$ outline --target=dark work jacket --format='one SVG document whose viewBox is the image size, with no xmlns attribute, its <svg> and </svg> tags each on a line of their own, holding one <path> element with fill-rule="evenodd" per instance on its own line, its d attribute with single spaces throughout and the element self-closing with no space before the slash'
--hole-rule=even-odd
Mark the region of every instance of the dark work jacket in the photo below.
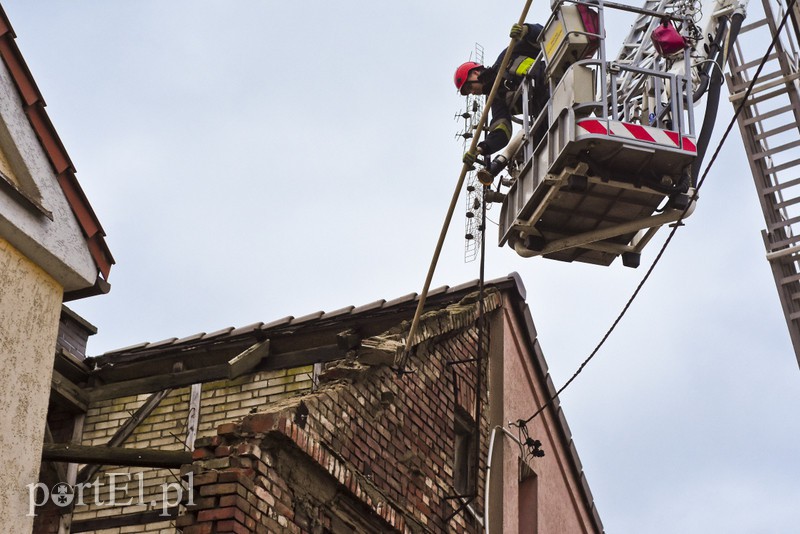
<svg viewBox="0 0 800 534">
<path fill-rule="evenodd" d="M 523 39 L 515 45 L 508 65 L 491 107 L 491 120 L 485 140 L 478 144 L 484 154 L 494 153 L 505 147 L 511 138 L 512 126 L 511 115 L 521 113 L 521 102 L 512 102 L 514 93 L 519 86 L 524 76 L 517 73 L 517 67 L 525 62 L 527 58 L 536 59 L 540 52 L 540 48 L 537 40 L 542 30 L 541 24 L 526 24 L 528 31 Z M 547 98 L 547 93 L 544 84 L 544 66 L 542 61 L 536 61 L 529 73 L 534 75 L 535 83 L 533 112 L 534 116 L 543 108 Z M 494 83 L 504 56 L 507 49 L 503 49 L 493 66 L 485 69 L 479 76 L 487 95 Z"/>
</svg>

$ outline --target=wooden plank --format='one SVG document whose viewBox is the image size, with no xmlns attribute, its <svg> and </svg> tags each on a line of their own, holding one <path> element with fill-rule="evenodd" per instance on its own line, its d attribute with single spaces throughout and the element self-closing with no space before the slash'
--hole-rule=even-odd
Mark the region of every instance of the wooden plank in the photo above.
<svg viewBox="0 0 800 534">
<path fill-rule="evenodd" d="M 260 361 L 268 355 L 270 346 L 269 338 L 250 347 L 230 360 L 228 362 L 229 369 L 228 378 L 232 379 L 247 373 L 257 366 Z"/>
<path fill-rule="evenodd" d="M 229 364 L 220 364 L 199 369 L 171 373 L 112 383 L 96 387 L 88 390 L 89 397 L 92 402 L 146 393 L 187 386 L 197 383 L 209 382 L 228 378 Z"/>
<path fill-rule="evenodd" d="M 196 438 L 199 421 L 199 417 L 201 405 L 202 384 L 197 383 L 191 386 L 188 417 L 187 418 L 187 432 L 185 444 L 186 449 L 190 451 L 194 450 L 194 445 Z"/>
<path fill-rule="evenodd" d="M 227 363 L 214 365 L 199 369 L 151 376 L 124 381 L 114 382 L 86 390 L 91 402 L 158 391 L 167 388 L 175 388 L 188 386 L 198 383 L 204 383 L 218 380 L 229 379 L 230 367 Z M 343 358 L 346 352 L 336 345 L 325 345 L 316 348 L 287 352 L 279 354 L 271 354 L 267 357 L 260 360 L 250 372 L 293 368 Z"/>
<path fill-rule="evenodd" d="M 88 409 L 89 399 L 84 390 L 72 382 L 57 371 L 53 370 L 51 382 L 51 394 L 55 394 L 56 398 L 56 402 L 68 404 L 73 410 L 85 413 Z"/>
<path fill-rule="evenodd" d="M 362 338 L 359 332 L 353 329 L 348 329 L 342 332 L 341 332 L 336 335 L 337 342 L 337 346 L 343 350 L 351 350 L 359 347 L 361 343 Z"/>
<path fill-rule="evenodd" d="M 87 464 L 151 467 L 176 468 L 192 462 L 192 453 L 187 451 L 166 451 L 154 449 L 112 447 L 100 446 L 88 446 L 71 443 L 44 443 L 42 454 L 42 461 L 73 462 Z"/>
<path fill-rule="evenodd" d="M 171 391 L 171 389 L 166 389 L 151 395 L 145 402 L 115 433 L 106 445 L 108 447 L 116 447 L 122 444 L 133 432 L 138 425 L 148 417 L 159 404 Z M 92 479 L 99 470 L 101 466 L 97 465 L 86 465 L 77 475 L 77 481 L 84 482 Z"/>
<path fill-rule="evenodd" d="M 67 474 L 63 464 L 59 462 L 53 462 L 53 467 L 55 468 L 59 483 L 60 482 L 67 482 Z M 49 423 L 46 423 L 45 430 L 45 443 L 53 443 L 54 441 L 52 433 L 50 428 Z"/>
<path fill-rule="evenodd" d="M 288 352 L 270 355 L 270 357 L 265 359 L 257 366 L 256 371 L 287 369 L 309 365 L 320 362 L 325 362 L 334 360 L 344 358 L 345 352 L 336 345 L 326 345 L 311 349 Z"/>
<path fill-rule="evenodd" d="M 70 531 L 72 533 L 95 532 L 95 531 L 132 526 L 140 526 L 148 524 L 177 518 L 179 511 L 179 506 L 170 507 L 163 511 L 161 509 L 113 516 L 82 520 L 73 522 Z"/>
</svg>

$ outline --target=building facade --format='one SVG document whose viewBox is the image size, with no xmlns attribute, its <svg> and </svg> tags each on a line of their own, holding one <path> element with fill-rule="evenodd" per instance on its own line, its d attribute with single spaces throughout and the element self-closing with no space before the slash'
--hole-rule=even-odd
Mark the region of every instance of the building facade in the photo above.
<svg viewBox="0 0 800 534">
<path fill-rule="evenodd" d="M 87 404 L 78 438 L 69 443 L 53 443 L 44 457 L 77 470 L 71 506 L 55 507 L 37 509 L 40 532 L 181 532 L 185 534 L 262 532 L 331 533 L 368 532 L 489 532 L 552 533 L 603 532 L 564 415 L 556 401 L 522 428 L 508 424 L 528 417 L 550 400 L 554 392 L 518 276 L 488 282 L 481 300 L 477 282 L 432 291 L 411 351 L 405 353 L 403 340 L 416 305 L 416 295 L 329 312 L 137 345 L 85 360 L 83 377 L 72 376 Z"/>
<path fill-rule="evenodd" d="M 38 477 L 58 328 L 62 302 L 106 292 L 108 288 L 107 279 L 113 260 L 105 244 L 103 232 L 75 177 L 75 170 L 45 111 L 44 101 L 18 49 L 10 23 L 0 7 L 0 181 L 0 352 L 4 366 L 4 382 L 0 392 L 0 427 L 14 430 L 0 435 L 0 448 L 14 451 L 15 459 L 0 474 L 0 524 L 16 524 L 21 532 L 30 532 L 33 520 L 28 514 L 27 484 L 35 483 Z"/>
</svg>

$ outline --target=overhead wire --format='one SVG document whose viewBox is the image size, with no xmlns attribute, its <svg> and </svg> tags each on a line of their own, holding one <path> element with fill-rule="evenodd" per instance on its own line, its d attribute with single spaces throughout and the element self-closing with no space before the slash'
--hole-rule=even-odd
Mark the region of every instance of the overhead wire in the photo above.
<svg viewBox="0 0 800 534">
<path fill-rule="evenodd" d="M 597 345 L 566 383 L 559 388 L 539 409 L 526 419 L 522 419 L 510 424 L 521 428 L 538 416 L 554 402 L 559 396 L 578 376 L 596 355 L 618 325 L 649 278 L 677 231 L 691 206 L 697 198 L 697 194 L 705 181 L 731 131 L 743 109 L 746 102 L 753 90 L 754 86 L 760 75 L 788 19 L 796 0 L 790 0 L 786 7 L 786 11 L 767 50 L 763 56 L 744 94 L 702 175 L 698 182 L 691 199 L 679 218 L 673 225 L 669 234 L 651 265 L 615 320 Z"/>
</svg>

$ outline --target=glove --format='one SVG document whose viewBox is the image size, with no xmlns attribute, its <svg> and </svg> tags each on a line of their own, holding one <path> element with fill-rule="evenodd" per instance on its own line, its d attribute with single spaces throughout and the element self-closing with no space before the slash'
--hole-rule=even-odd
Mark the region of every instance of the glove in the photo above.
<svg viewBox="0 0 800 534">
<path fill-rule="evenodd" d="M 528 27 L 523 24 L 514 24 L 511 29 L 509 35 L 512 39 L 521 40 L 526 35 L 528 31 Z"/>
<path fill-rule="evenodd" d="M 481 148 L 477 148 L 475 152 L 471 152 L 469 151 L 464 154 L 462 159 L 463 163 L 464 163 L 471 167 L 476 163 L 478 154 L 482 153 L 481 152 Z"/>
</svg>

